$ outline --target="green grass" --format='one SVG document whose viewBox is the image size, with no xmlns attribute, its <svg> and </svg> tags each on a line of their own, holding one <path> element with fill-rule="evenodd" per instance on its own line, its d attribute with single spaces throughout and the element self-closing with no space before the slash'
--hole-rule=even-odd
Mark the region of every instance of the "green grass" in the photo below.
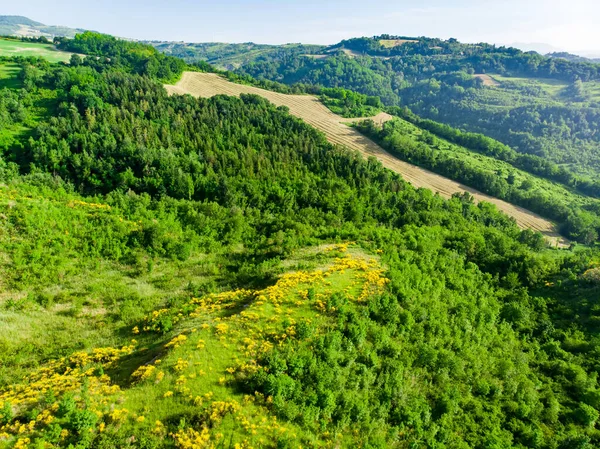
<svg viewBox="0 0 600 449">
<path fill-rule="evenodd" d="M 18 185 L 0 187 L 0 388 L 21 378 L 30 370 L 47 360 L 55 359 L 79 350 L 105 346 L 118 346 L 127 343 L 131 326 L 148 312 L 182 295 L 189 297 L 189 290 L 218 278 L 219 270 L 213 258 L 202 254 L 194 254 L 186 261 L 155 258 L 143 253 L 135 254 L 125 262 L 82 256 L 78 233 L 102 216 L 122 229 L 138 225 L 127 220 L 118 212 L 86 206 L 76 195 L 53 194 L 48 197 L 39 191 Z M 66 250 L 73 242 L 77 249 L 70 256 L 62 258 L 57 255 L 57 249 Z M 66 228 L 59 224 L 62 215 Z M 121 333 L 120 329 L 127 329 L 126 335 Z"/>
<path fill-rule="evenodd" d="M 23 92 L 31 103 L 28 113 L 22 121 L 5 126 L 0 128 L 0 149 L 6 149 L 26 140 L 31 134 L 36 126 L 44 119 L 51 115 L 57 106 L 57 91 L 39 87 L 35 93 L 27 92 Z M 4 88 L 15 90 L 22 88 L 22 82 L 19 78 L 21 68 L 20 64 L 8 62 L 0 62 L 0 90 Z"/>
<path fill-rule="evenodd" d="M 327 298 L 337 293 L 356 300 L 360 294 L 366 272 L 378 268 L 375 260 L 356 248 L 347 252 L 343 246 L 341 252 L 332 247 L 306 251 L 296 257 L 293 263 L 307 263 L 312 266 L 319 259 L 320 269 L 309 271 L 290 272 L 273 286 L 261 291 L 236 293 L 232 298 L 226 293 L 215 296 L 186 316 L 185 312 L 173 332 L 171 342 L 181 339 L 176 345 L 167 343 L 160 347 L 143 344 L 146 349 L 137 354 L 137 364 L 128 367 L 127 376 L 131 380 L 131 369 L 151 367 L 152 373 L 147 380 L 135 384 L 128 391 L 122 406 L 134 417 L 144 416 L 144 420 L 154 425 L 157 421 L 161 423 L 180 424 L 171 420 L 173 416 L 185 417 L 186 411 L 204 409 L 208 417 L 218 403 L 236 404 L 239 410 L 210 419 L 212 440 L 217 442 L 219 433 L 231 443 L 243 443 L 259 447 L 284 435 L 299 444 L 301 437 L 312 439 L 294 423 L 279 424 L 270 407 L 270 398 L 243 390 L 243 380 L 253 372 L 254 361 L 269 352 L 269 347 L 292 343 L 300 348 L 310 343 L 297 340 L 294 333 L 300 323 L 308 323 L 317 335 L 325 333 L 336 323 L 326 310 Z M 369 268 L 340 267 L 332 261 L 337 255 L 366 264 Z M 141 326 L 140 341 L 144 341 L 146 331 Z M 165 373 L 161 379 L 155 377 L 159 372 Z"/>
<path fill-rule="evenodd" d="M 53 63 L 62 62 L 69 62 L 71 55 L 71 53 L 60 51 L 56 49 L 53 45 L 49 44 L 34 43 L 8 39 L 0 39 L 0 56 L 11 57 L 15 56 L 36 57 L 42 57 Z"/>
<path fill-rule="evenodd" d="M 203 254 L 196 254 L 185 262 L 168 262 L 144 258 L 133 264 L 103 262 L 81 269 L 80 274 L 71 274 L 77 266 L 65 267 L 62 281 L 53 286 L 25 290 L 0 288 L 0 348 L 2 353 L 0 367 L 0 386 L 10 384 L 44 361 L 67 355 L 77 350 L 123 345 L 129 340 L 120 333 L 118 329 L 130 329 L 135 321 L 141 319 L 145 313 L 164 305 L 167 300 L 185 294 L 190 282 L 200 282 L 211 279 L 212 260 Z"/>
<path fill-rule="evenodd" d="M 596 81 L 593 82 L 590 82 L 584 83 L 584 89 L 585 87 L 587 93 L 593 101 L 600 101 L 600 82 Z"/>
<path fill-rule="evenodd" d="M 498 75 L 491 75 L 492 78 L 502 84 L 507 82 L 514 83 L 524 86 L 536 86 L 540 87 L 549 95 L 554 98 L 559 99 L 563 93 L 563 92 L 570 84 L 564 81 L 552 79 L 538 78 L 509 77 Z"/>
<path fill-rule="evenodd" d="M 381 45 L 386 48 L 392 48 L 403 45 L 407 43 L 413 43 L 418 42 L 418 40 L 410 39 L 383 39 L 379 40 L 380 45 Z"/>
</svg>

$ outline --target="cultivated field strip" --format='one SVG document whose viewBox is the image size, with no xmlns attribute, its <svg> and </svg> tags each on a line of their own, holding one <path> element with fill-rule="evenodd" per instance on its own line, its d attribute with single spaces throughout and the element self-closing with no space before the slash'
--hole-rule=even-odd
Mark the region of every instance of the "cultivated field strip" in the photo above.
<svg viewBox="0 0 600 449">
<path fill-rule="evenodd" d="M 484 86 L 498 86 L 501 84 L 498 82 L 489 75 L 485 74 L 476 74 L 472 77 L 478 78 L 482 80 Z"/>
<path fill-rule="evenodd" d="M 561 246 L 569 243 L 557 233 L 553 223 L 530 211 L 493 197 L 484 194 L 476 190 L 424 169 L 402 161 L 387 152 L 374 142 L 345 124 L 357 119 L 345 119 L 331 112 L 316 97 L 308 95 L 287 95 L 250 86 L 233 83 L 215 74 L 190 72 L 185 72 L 177 85 L 164 85 L 170 94 L 190 94 L 197 97 L 211 97 L 219 94 L 238 96 L 243 93 L 262 96 L 277 106 L 287 106 L 291 113 L 323 132 L 331 143 L 338 144 L 359 152 L 366 157 L 374 156 L 387 168 L 401 174 L 404 179 L 416 187 L 429 189 L 446 198 L 457 192 L 468 192 L 478 201 L 485 201 L 494 204 L 505 213 L 513 217 L 521 228 L 527 228 L 539 231 L 555 244 Z M 383 123 L 392 117 L 383 113 L 373 118 L 377 122 Z"/>
</svg>

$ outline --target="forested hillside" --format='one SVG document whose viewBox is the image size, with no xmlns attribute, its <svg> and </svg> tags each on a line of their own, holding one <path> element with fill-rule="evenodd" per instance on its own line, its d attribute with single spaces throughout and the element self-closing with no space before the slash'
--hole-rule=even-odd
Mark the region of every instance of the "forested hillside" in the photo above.
<svg viewBox="0 0 600 449">
<path fill-rule="evenodd" d="M 424 38 L 410 39 L 382 36 L 374 38 L 351 39 L 308 55 L 283 48 L 257 55 L 237 70 L 260 79 L 279 81 L 287 84 L 302 83 L 333 87 L 342 87 L 365 94 L 379 96 L 387 106 L 407 106 L 416 114 L 469 131 L 481 133 L 505 143 L 520 153 L 537 155 L 561 165 L 580 175 L 596 179 L 600 169 L 599 137 L 600 121 L 600 64 L 547 57 L 514 49 L 482 44 L 463 44 L 457 41 Z"/>
<path fill-rule="evenodd" d="M 338 88 L 333 89 L 296 85 L 292 88 L 273 82 L 257 82 L 247 77 L 239 77 L 227 72 L 222 75 L 215 73 L 185 72 L 178 83 L 164 85 L 169 92 L 204 97 L 247 94 L 259 95 L 276 105 L 288 108 L 290 113 L 322 131 L 330 142 L 356 150 L 366 157 L 375 157 L 387 168 L 397 172 L 415 186 L 429 189 L 447 198 L 456 193 L 468 192 L 474 195 L 474 200 L 490 202 L 515 219 L 519 226 L 542 232 L 554 244 L 569 245 L 557 232 L 578 242 L 591 243 L 597 241 L 600 230 L 600 201 L 584 194 L 588 191 L 597 196 L 600 184 L 584 182 L 538 156 L 520 155 L 504 145 L 482 135 L 461 132 L 446 125 L 421 119 L 408 111 L 395 108 L 387 109 L 396 115 L 381 113 L 366 121 L 364 116 L 377 113 L 378 99 Z M 321 93 L 319 97 L 312 95 L 289 95 L 305 88 Z M 352 120 L 333 114 L 331 110 L 353 117 L 359 115 L 364 117 Z M 414 165 L 414 164 L 429 169 L 442 177 Z M 382 133 L 378 128 L 386 121 Z M 371 138 L 361 137 L 360 132 Z M 572 187 L 585 193 L 581 194 Z M 527 209 L 518 208 L 515 204 Z"/>
<path fill-rule="evenodd" d="M 167 94 L 161 83 L 194 68 L 144 45 L 89 33 L 60 42 L 61 49 L 93 56 L 61 64 L 23 57 L 0 59 L 0 447 L 146 448 L 271 447 L 460 448 L 479 447 L 592 448 L 600 446 L 599 411 L 600 256 L 597 247 L 581 245 L 565 251 L 547 248 L 541 235 L 521 229 L 487 202 L 475 206 L 468 194 L 445 200 L 425 189 L 416 189 L 375 161 L 328 143 L 322 134 L 259 96 L 198 98 Z"/>
<path fill-rule="evenodd" d="M 398 117 L 391 123 L 387 123 L 382 133 L 373 128 L 374 123 L 358 124 L 357 129 L 375 140 L 400 160 L 415 164 L 492 196 L 523 207 L 557 223 L 558 231 L 570 239 L 588 244 L 596 242 L 600 233 L 600 181 L 581 176 L 541 156 L 521 153 L 498 141 L 482 134 L 466 132 L 438 122 L 419 117 L 406 108 L 384 107 L 379 97 L 361 94 L 342 88 L 325 88 L 308 84 L 287 85 L 272 81 L 255 79 L 249 76 L 216 70 L 218 74 L 238 84 L 251 86 L 246 90 L 264 96 L 279 105 L 289 104 L 292 112 L 323 130 L 335 143 L 340 141 L 325 124 L 327 120 L 316 108 L 310 113 L 306 105 L 298 109 L 300 98 L 288 94 L 318 94 L 320 101 L 332 111 L 349 118 L 374 116 L 384 108 L 387 112 L 386 118 Z M 247 89 L 209 81 L 214 78 L 187 73 L 177 86 L 171 86 L 175 92 L 195 94 L 209 92 L 233 94 Z M 216 71 L 210 65 L 202 65 L 200 70 Z M 438 180 L 434 191 L 439 192 L 439 185 L 448 181 Z M 284 95 L 270 94 L 269 90 Z M 358 150 L 365 152 L 364 146 Z M 366 149 L 373 156 L 372 150 Z M 310 101 L 309 95 L 304 98 Z"/>
<path fill-rule="evenodd" d="M 249 43 L 232 44 L 222 43 L 181 43 L 154 41 L 147 42 L 155 47 L 159 51 L 168 55 L 178 57 L 190 63 L 205 61 L 217 67 L 229 70 L 233 70 L 253 61 L 259 56 L 275 54 L 292 54 L 297 55 L 312 54 L 323 50 L 324 46 L 314 45 L 290 44 L 280 46 Z"/>
</svg>

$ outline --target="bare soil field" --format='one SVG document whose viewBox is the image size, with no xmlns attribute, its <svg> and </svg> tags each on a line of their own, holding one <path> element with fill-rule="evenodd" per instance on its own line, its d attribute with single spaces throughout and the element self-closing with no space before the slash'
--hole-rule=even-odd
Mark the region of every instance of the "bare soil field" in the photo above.
<svg viewBox="0 0 600 449">
<path fill-rule="evenodd" d="M 362 53 L 356 51 L 345 48 L 342 50 L 347 57 L 352 58 L 359 58 L 363 56 L 369 56 Z M 372 56 L 372 55 L 368 57 L 373 58 L 382 59 L 385 61 L 389 60 L 391 58 L 388 56 Z"/>
<path fill-rule="evenodd" d="M 383 39 L 379 41 L 381 45 L 387 48 L 391 48 L 402 45 L 406 43 L 411 43 L 418 42 L 418 40 L 410 39 Z"/>
<path fill-rule="evenodd" d="M 482 80 L 484 86 L 497 86 L 501 84 L 495 80 L 490 76 L 486 74 L 474 74 L 473 76 Z"/>
<path fill-rule="evenodd" d="M 393 156 L 371 140 L 346 124 L 362 119 L 347 119 L 334 114 L 321 103 L 317 97 L 309 95 L 289 95 L 270 91 L 251 86 L 233 83 L 215 74 L 191 72 L 185 72 L 177 85 L 165 85 L 166 90 L 171 94 L 190 94 L 196 97 L 211 97 L 219 94 L 238 96 L 243 93 L 262 96 L 277 106 L 287 106 L 291 114 L 301 119 L 324 133 L 330 142 L 359 152 L 365 157 L 374 156 L 387 168 L 398 173 L 415 187 L 429 189 L 447 198 L 458 192 L 468 192 L 478 201 L 485 201 L 491 203 L 508 215 L 514 217 L 519 226 L 541 232 L 554 244 L 558 246 L 568 245 L 568 242 L 557 233 L 555 224 L 532 212 L 499 199 L 489 196 L 467 186 L 424 169 L 402 161 Z M 370 118 L 381 125 L 393 117 L 385 113 Z"/>
</svg>

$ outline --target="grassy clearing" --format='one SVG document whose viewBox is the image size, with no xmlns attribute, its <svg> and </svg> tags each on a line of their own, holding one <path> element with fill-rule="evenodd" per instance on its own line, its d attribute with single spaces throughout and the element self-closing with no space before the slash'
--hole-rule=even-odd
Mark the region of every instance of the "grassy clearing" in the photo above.
<svg viewBox="0 0 600 449">
<path fill-rule="evenodd" d="M 56 49 L 53 45 L 27 42 L 23 42 L 16 40 L 4 39 L 0 39 L 0 56 L 4 56 L 8 57 L 13 56 L 40 57 L 44 58 L 53 63 L 62 62 L 69 62 L 71 55 L 71 53 L 60 51 Z"/>
<path fill-rule="evenodd" d="M 222 440 L 259 448 L 267 442 L 286 437 L 301 443 L 301 429 L 293 424 L 280 425 L 271 411 L 271 398 L 244 389 L 243 381 L 258 372 L 257 360 L 269 353 L 274 346 L 282 346 L 293 340 L 300 351 L 307 328 L 316 334 L 323 333 L 334 323 L 328 315 L 327 299 L 335 294 L 343 294 L 355 301 L 364 301 L 382 279 L 375 260 L 357 255 L 347 255 L 315 271 L 288 272 L 273 286 L 261 291 L 240 291 L 228 292 L 191 301 L 194 309 L 176 325 L 175 336 L 165 346 L 166 351 L 152 356 L 155 360 L 132 374 L 133 379 L 145 378 L 131 390 L 131 396 L 122 404 L 135 416 L 143 415 L 151 423 L 164 423 L 174 410 L 191 407 L 204 408 L 211 427 L 210 433 L 198 428 L 182 428 L 174 437 L 183 446 L 184 441 L 204 438 L 217 444 Z M 141 332 L 152 332 L 152 327 L 162 319 L 160 315 L 150 317 Z"/>
<path fill-rule="evenodd" d="M 600 101 L 600 82 L 596 81 L 594 82 L 590 82 L 584 83 L 584 87 L 586 91 L 586 92 L 590 97 L 592 100 L 596 101 Z"/>
<path fill-rule="evenodd" d="M 530 87 L 542 90 L 548 97 L 557 101 L 562 101 L 569 100 L 570 96 L 568 90 L 572 84 L 565 81 L 553 79 L 537 78 L 509 77 L 498 75 L 491 75 L 492 79 L 499 83 L 512 83 L 522 87 Z M 596 101 L 600 100 L 600 82 L 595 81 L 583 82 L 583 88 L 589 99 Z"/>
<path fill-rule="evenodd" d="M 517 106 L 538 106 L 574 104 L 596 107 L 593 102 L 600 102 L 600 82 L 592 81 L 583 83 L 583 98 L 573 96 L 571 83 L 562 80 L 538 78 L 510 77 L 493 74 L 491 75 L 473 75 L 484 80 L 484 85 L 495 88 L 478 92 L 478 97 L 485 105 L 486 109 L 509 110 Z"/>
<path fill-rule="evenodd" d="M 0 388 L 10 385 L 46 361 L 68 355 L 77 350 L 89 350 L 95 347 L 124 345 L 128 340 L 130 327 L 150 311 L 182 296 L 188 297 L 190 292 L 203 288 L 204 283 L 219 283 L 219 270 L 214 258 L 201 254 L 194 254 L 185 261 L 154 258 L 142 253 L 133 255 L 124 262 L 116 262 L 104 259 L 83 257 L 81 248 L 62 257 L 56 255 L 80 239 L 78 234 L 96 220 L 108 220 L 118 227 L 133 228 L 139 226 L 108 208 L 82 202 L 75 196 L 65 195 L 48 196 L 19 187 L 0 186 Z M 35 264 L 35 260 L 53 260 L 49 263 Z M 44 229 L 42 238 L 39 232 Z"/>
<path fill-rule="evenodd" d="M 326 59 L 330 57 L 330 55 L 324 54 L 303 54 L 305 55 L 301 55 L 301 56 L 313 59 L 322 59 L 320 60 Z"/>
<path fill-rule="evenodd" d="M 540 87 L 549 95 L 554 98 L 559 99 L 569 85 L 567 82 L 554 79 L 534 78 L 512 77 L 508 77 L 493 74 L 492 78 L 500 83 L 515 83 L 524 86 Z"/>
<path fill-rule="evenodd" d="M 495 80 L 491 76 L 484 74 L 474 74 L 473 76 L 482 80 L 484 86 L 498 86 L 500 83 Z"/>
<path fill-rule="evenodd" d="M 57 93 L 55 90 L 40 88 L 35 93 L 23 92 L 31 103 L 32 107 L 30 107 L 26 115 L 22 117 L 20 121 L 16 123 L 9 123 L 0 128 L 0 149 L 6 149 L 18 144 L 28 137 L 36 126 L 45 118 L 51 115 L 57 104 Z M 0 90 L 4 88 L 15 90 L 22 88 L 22 81 L 18 78 L 22 67 L 17 63 L 0 62 Z"/>
<path fill-rule="evenodd" d="M 0 366 L 0 386 L 9 384 L 22 377 L 46 360 L 67 355 L 77 350 L 88 350 L 95 347 L 118 346 L 127 343 L 119 329 L 127 329 L 152 309 L 164 306 L 169 299 L 185 295 L 192 281 L 198 283 L 211 280 L 214 267 L 211 259 L 198 253 L 185 262 L 168 262 L 144 258 L 132 264 L 123 264 L 103 262 L 92 268 L 82 269 L 78 275 L 65 275 L 63 281 L 53 286 L 26 291 L 4 289 L 0 294 L 0 346 L 3 354 Z M 75 264 L 64 267 L 65 274 L 74 271 L 79 267 Z"/>
<path fill-rule="evenodd" d="M 197 278 L 183 267 L 157 268 L 158 272 L 169 277 L 169 290 L 161 290 L 151 285 L 158 273 L 130 278 L 127 270 L 102 267 L 85 282 L 88 272 L 74 280 L 77 285 L 87 285 L 85 313 L 62 313 L 60 305 L 40 310 L 3 313 L 0 317 L 3 323 L 0 341 L 5 347 L 13 333 L 20 336 L 9 343 L 16 349 L 36 346 L 62 348 L 46 354 L 40 367 L 29 366 L 28 377 L 21 373 L 0 389 L 0 401 L 12 403 L 18 420 L 0 427 L 0 440 L 10 444 L 42 437 L 47 439 L 58 423 L 57 440 L 65 442 L 78 436 L 67 433 L 68 419 L 61 411 L 68 401 L 76 411 L 81 401 L 95 415 L 90 432 L 108 441 L 116 441 L 124 435 L 139 434 L 141 428 L 154 441 L 170 442 L 178 447 L 208 447 L 211 443 L 218 447 L 262 447 L 282 440 L 295 446 L 344 444 L 344 433 L 315 435 L 295 423 L 280 424 L 275 416 L 272 397 L 248 390 L 246 381 L 263 369 L 257 361 L 269 355 L 274 347 L 291 344 L 299 350 L 307 350 L 315 339 L 335 326 L 335 301 L 342 299 L 360 307 L 387 283 L 377 259 L 345 244 L 303 250 L 285 263 L 288 267 L 311 266 L 312 270 L 286 271 L 274 285 L 261 290 L 238 290 L 193 297 L 188 293 L 183 300 L 166 304 L 158 299 L 174 293 L 181 284 L 173 279 Z M 114 286 L 127 289 L 127 284 L 135 284 L 131 289 L 155 299 L 143 303 L 154 305 L 124 327 L 124 323 L 111 321 L 108 297 L 115 298 Z M 34 424 L 24 427 L 19 423 L 28 417 L 33 406 L 37 417 Z M 194 260 L 187 265 L 188 270 L 200 261 Z M 19 377 L 28 378 L 22 386 Z"/>
</svg>

